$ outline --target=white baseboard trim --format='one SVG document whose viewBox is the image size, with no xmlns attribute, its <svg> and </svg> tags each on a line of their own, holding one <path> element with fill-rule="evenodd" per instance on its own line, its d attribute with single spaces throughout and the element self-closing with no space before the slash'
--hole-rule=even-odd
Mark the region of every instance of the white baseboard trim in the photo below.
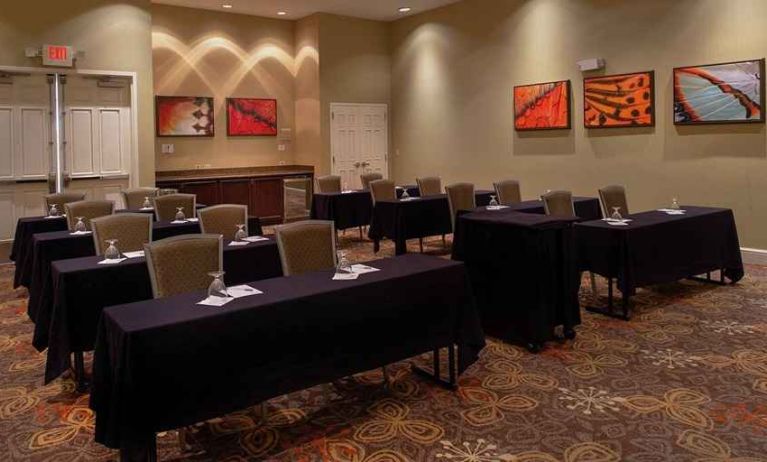
<svg viewBox="0 0 767 462">
<path fill-rule="evenodd" d="M 763 265 L 767 266 L 767 250 L 750 248 L 743 248 L 742 246 L 741 250 L 743 261 L 744 263 L 748 264 Z"/>
</svg>

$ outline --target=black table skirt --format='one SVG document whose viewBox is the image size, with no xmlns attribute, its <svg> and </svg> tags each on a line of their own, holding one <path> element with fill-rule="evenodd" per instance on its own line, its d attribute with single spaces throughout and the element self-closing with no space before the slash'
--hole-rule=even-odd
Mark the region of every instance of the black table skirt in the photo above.
<svg viewBox="0 0 767 462">
<path fill-rule="evenodd" d="M 459 215 L 453 242 L 453 259 L 464 261 L 471 279 L 474 294 L 485 331 L 502 339 L 525 343 L 541 343 L 552 338 L 555 327 L 560 325 L 569 330 L 580 323 L 580 310 L 578 297 L 580 277 L 574 253 L 572 219 L 517 212 L 509 209 L 494 211 L 477 211 Z"/>
<path fill-rule="evenodd" d="M 10 259 L 15 262 L 14 288 L 21 286 L 28 287 L 31 279 L 33 259 L 33 253 L 32 238 L 34 234 L 41 233 L 59 231 L 63 231 L 67 229 L 66 217 L 51 218 L 39 217 L 32 217 L 20 218 L 17 223 Z"/>
<path fill-rule="evenodd" d="M 601 220 L 576 224 L 575 230 L 579 247 L 578 253 L 581 268 L 608 277 L 617 278 L 618 286 L 623 293 L 632 294 L 636 288 L 659 283 L 666 283 L 724 268 L 726 277 L 733 282 L 740 280 L 744 273 L 737 230 L 731 209 L 685 206 L 686 215 L 672 216 L 654 210 L 628 216 L 634 221 L 624 227 L 612 226 Z"/>
<path fill-rule="evenodd" d="M 344 193 L 314 193 L 310 215 L 312 219 L 326 220 L 333 221 L 336 229 L 340 230 L 370 225 L 372 215 L 372 199 L 369 191 L 363 189 Z M 396 190 L 397 197 L 401 197 L 406 187 L 411 197 L 419 197 L 419 191 L 417 186 L 408 185 Z"/>
<path fill-rule="evenodd" d="M 145 258 L 134 258 L 115 265 L 98 265 L 102 257 L 92 256 L 58 261 L 52 263 L 53 301 L 50 314 L 39 310 L 33 341 L 38 351 L 48 347 L 45 377 L 45 384 L 56 378 L 71 367 L 71 353 L 89 351 L 94 348 L 99 317 L 105 307 L 151 299 L 153 295 Z M 224 242 L 223 262 L 225 273 L 225 281 L 228 286 L 282 276 L 282 271 L 278 249 L 274 240 L 249 243 L 245 246 L 228 246 L 228 241 Z"/>
<path fill-rule="evenodd" d="M 356 281 L 331 281 L 332 270 L 252 283 L 265 294 L 236 300 L 221 308 L 195 306 L 204 295 L 200 292 L 106 308 L 99 323 L 94 362 L 94 377 L 90 404 L 96 415 L 95 441 L 116 448 L 145 443 L 157 432 L 188 425 L 248 407 L 261 401 L 432 351 L 436 346 L 459 345 L 459 370 L 464 370 L 475 361 L 485 342 L 462 263 L 420 255 L 410 255 L 370 262 L 382 271 L 361 276 Z"/>
</svg>

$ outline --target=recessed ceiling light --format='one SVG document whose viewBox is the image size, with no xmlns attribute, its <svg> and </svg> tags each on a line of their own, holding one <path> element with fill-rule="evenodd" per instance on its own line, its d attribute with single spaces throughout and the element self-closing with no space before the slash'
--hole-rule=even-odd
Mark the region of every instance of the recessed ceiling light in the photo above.
<svg viewBox="0 0 767 462">
<path fill-rule="evenodd" d="M 282 16 L 288 15 L 287 14 L 287 12 L 283 11 L 279 11 L 278 10 L 277 15 Z"/>
<path fill-rule="evenodd" d="M 226 4 L 222 4 L 222 8 L 226 9 L 230 9 L 234 7 L 233 6 L 232 4 L 224 3 Z"/>
<path fill-rule="evenodd" d="M 398 10 L 398 12 L 403 13 L 407 13 L 411 11 L 413 9 L 410 7 L 400 7 Z"/>
</svg>

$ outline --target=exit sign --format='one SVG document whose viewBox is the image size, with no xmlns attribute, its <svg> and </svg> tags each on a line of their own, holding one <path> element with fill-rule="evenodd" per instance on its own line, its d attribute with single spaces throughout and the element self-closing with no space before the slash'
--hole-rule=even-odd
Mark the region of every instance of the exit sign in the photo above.
<svg viewBox="0 0 767 462">
<path fill-rule="evenodd" d="M 73 49 L 71 46 L 51 45 L 43 45 L 42 50 L 42 57 L 43 65 L 49 66 L 72 67 L 73 63 Z"/>
</svg>

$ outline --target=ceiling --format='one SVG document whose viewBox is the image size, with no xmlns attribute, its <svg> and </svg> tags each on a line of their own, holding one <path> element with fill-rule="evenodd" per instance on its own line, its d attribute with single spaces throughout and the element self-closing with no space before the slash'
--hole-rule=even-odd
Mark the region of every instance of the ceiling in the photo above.
<svg viewBox="0 0 767 462">
<path fill-rule="evenodd" d="M 151 0 L 154 3 L 181 6 L 226 12 L 296 20 L 318 12 L 335 14 L 377 20 L 390 21 L 405 16 L 415 14 L 459 1 L 460 0 Z M 396 10 L 401 7 L 412 7 L 410 13 L 400 13 Z M 222 4 L 232 4 L 232 9 L 223 9 Z M 278 11 L 285 11 L 288 15 L 280 16 L 276 15 Z"/>
</svg>

